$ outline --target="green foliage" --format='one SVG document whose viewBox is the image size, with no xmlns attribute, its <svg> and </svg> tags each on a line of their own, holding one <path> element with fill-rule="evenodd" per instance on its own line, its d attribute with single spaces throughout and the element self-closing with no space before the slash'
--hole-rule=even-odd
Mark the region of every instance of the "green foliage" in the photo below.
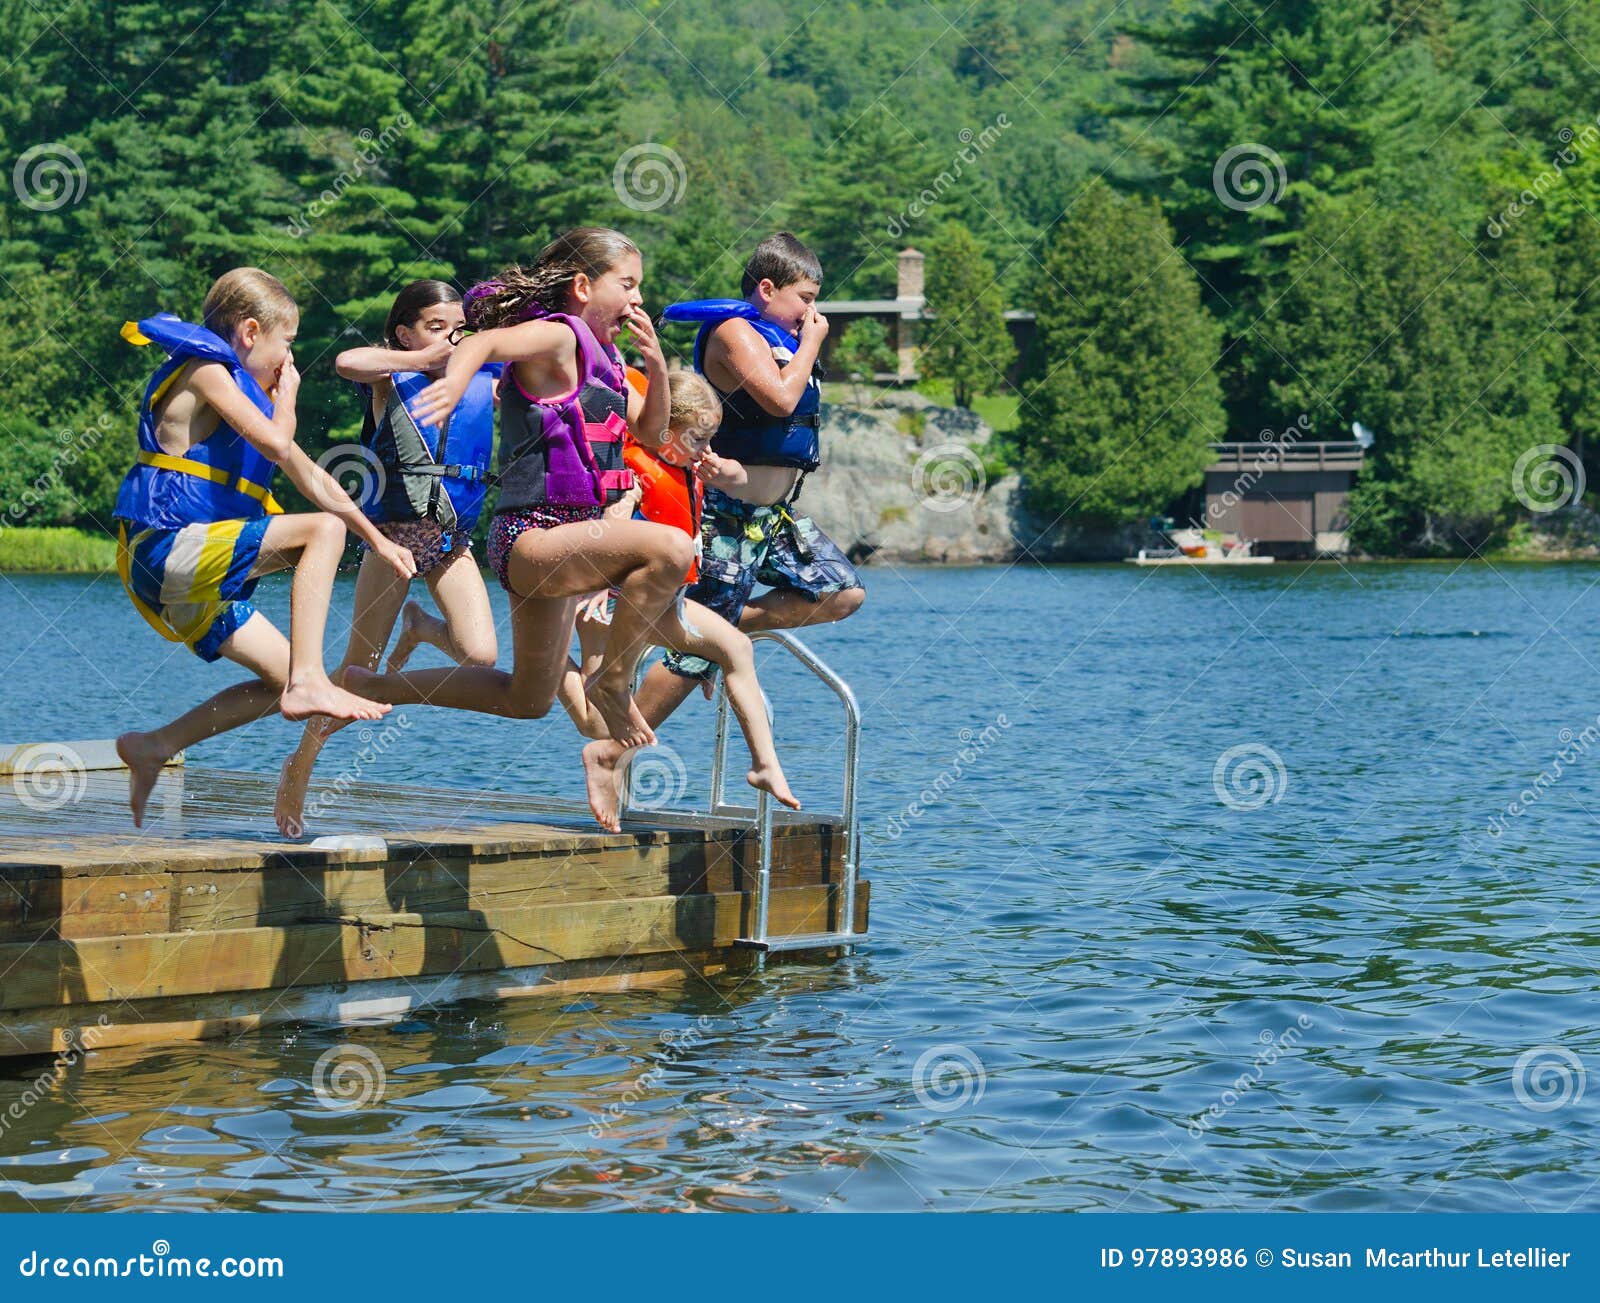
<svg viewBox="0 0 1600 1303">
<path fill-rule="evenodd" d="M 1343 437 L 1353 419 L 1373 429 L 1377 439 L 1351 504 L 1355 544 L 1374 551 L 1460 552 L 1490 542 L 1515 509 L 1511 474 L 1519 454 L 1536 445 L 1562 442 L 1556 415 L 1555 350 L 1547 331 L 1553 285 L 1547 265 L 1529 240 L 1515 236 L 1478 249 L 1437 217 L 1376 205 L 1363 195 L 1314 207 L 1306 227 L 1308 239 L 1289 262 L 1289 283 L 1262 334 L 1268 345 L 1293 361 L 1293 371 L 1272 388 L 1278 427 L 1306 412 L 1322 437 Z M 1339 238 L 1340 259 L 1321 257 L 1318 251 Z M 1368 215 L 1352 225 L 1351 214 L 1365 209 Z"/>
<path fill-rule="evenodd" d="M 1221 331 L 1201 305 L 1198 280 L 1174 251 L 1169 227 L 1153 202 L 1118 197 L 1106 184 L 1094 182 L 1052 231 L 1045 244 L 1036 336 L 1020 400 L 1020 460 L 1030 505 L 1049 517 L 1112 525 L 1152 514 L 1198 483 L 1209 456 L 1208 444 L 1224 429 L 1221 396 L 1214 372 Z"/>
<path fill-rule="evenodd" d="M 1386 203 L 1419 208 L 1467 226 L 1477 217 L 1472 194 L 1459 178 L 1461 149 L 1470 149 L 1475 120 L 1469 113 L 1478 92 L 1468 78 L 1439 70 L 1422 29 L 1384 0 L 1237 0 L 1182 7 L 1165 24 L 1138 33 L 1161 58 L 1154 72 L 1130 80 L 1140 99 L 1117 112 L 1130 119 L 1127 139 L 1146 169 L 1127 178 L 1132 189 L 1158 196 L 1187 256 L 1204 277 L 1209 303 L 1228 326 L 1230 363 L 1224 374 L 1231 419 L 1238 428 L 1254 428 L 1270 422 L 1268 389 L 1283 367 L 1257 339 L 1256 326 L 1272 310 L 1289 262 L 1304 238 L 1307 214 L 1318 199 L 1369 189 Z"/>
<path fill-rule="evenodd" d="M 1357 416 L 1380 435 L 1355 511 L 1358 540 L 1380 550 L 1466 550 L 1508 528 L 1507 463 L 1521 447 L 1571 440 L 1600 480 L 1600 142 L 1591 90 L 1600 55 L 1600 5 L 1535 6 L 1507 0 L 979 0 L 865 0 L 799 16 L 776 0 L 675 5 L 553 0 L 355 0 L 222 6 L 211 0 L 0 0 L 11 60 L 0 84 L 0 158 L 46 149 L 70 202 L 0 204 L 1 427 L 10 434 L 0 491 L 38 524 L 106 524 L 152 358 L 116 337 L 121 321 L 163 308 L 192 316 L 217 273 L 249 261 L 282 276 L 300 300 L 301 439 L 311 453 L 354 436 L 359 409 L 330 366 L 339 348 L 374 339 L 395 289 L 422 274 L 471 283 L 577 221 L 621 225 L 646 252 L 646 301 L 734 294 L 747 251 L 766 232 L 792 228 L 822 253 L 825 298 L 890 297 L 898 249 L 912 243 L 929 253 L 928 383 L 1003 430 L 1035 504 L 1105 520 L 1137 518 L 1194 484 L 1204 439 L 1313 414 L 1320 435 L 1340 437 Z M 1024 402 L 985 389 L 1005 365 L 999 309 L 1033 305 L 1041 312 Z M 613 169 L 636 146 L 666 160 L 667 202 L 633 203 Z M 878 342 L 859 326 L 836 344 L 835 365 L 876 371 Z M 1120 207 L 1091 180 L 1106 173 L 1144 202 Z"/>
<path fill-rule="evenodd" d="M 975 395 L 992 394 L 1006 385 L 1006 373 L 1017 355 L 1003 316 L 1004 308 L 993 266 L 967 228 L 953 221 L 941 227 L 928 251 L 926 269 L 926 308 L 932 320 L 925 325 L 921 345 L 921 368 L 929 377 L 950 381 L 957 406 L 968 406 Z"/>
<path fill-rule="evenodd" d="M 116 570 L 116 544 L 105 535 L 67 528 L 0 527 L 0 573 L 75 573 L 114 574 Z"/>
<path fill-rule="evenodd" d="M 826 292 L 830 297 L 893 298 L 898 230 L 911 203 L 922 187 L 929 163 L 926 152 L 887 107 L 879 105 L 854 118 L 837 120 L 837 137 L 823 157 L 808 193 L 809 218 L 803 232 L 812 242 L 823 264 Z"/>
<path fill-rule="evenodd" d="M 870 380 L 878 373 L 893 373 L 896 368 L 896 356 L 883 323 L 875 318 L 860 318 L 845 328 L 830 359 L 831 369 L 838 374 Z"/>
</svg>

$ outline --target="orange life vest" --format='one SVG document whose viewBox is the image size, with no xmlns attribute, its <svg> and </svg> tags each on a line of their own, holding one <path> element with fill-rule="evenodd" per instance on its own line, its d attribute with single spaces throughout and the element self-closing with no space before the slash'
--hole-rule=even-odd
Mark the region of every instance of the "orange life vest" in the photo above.
<svg viewBox="0 0 1600 1303">
<path fill-rule="evenodd" d="M 698 559 L 703 498 L 703 484 L 691 469 L 675 466 L 666 462 L 628 435 L 624 445 L 624 462 L 633 471 L 643 495 L 636 514 L 647 520 L 680 528 L 695 540 Z M 648 393 L 648 378 L 638 369 L 628 365 L 625 372 L 627 383 L 642 397 Z M 698 576 L 698 560 L 692 562 L 687 578 L 692 584 Z"/>
<path fill-rule="evenodd" d="M 643 492 L 637 513 L 647 520 L 681 529 L 696 541 L 698 551 L 704 486 L 692 469 L 671 465 L 629 437 L 624 444 L 624 460 Z M 686 580 L 691 583 L 698 577 L 697 559 L 691 566 Z"/>
</svg>

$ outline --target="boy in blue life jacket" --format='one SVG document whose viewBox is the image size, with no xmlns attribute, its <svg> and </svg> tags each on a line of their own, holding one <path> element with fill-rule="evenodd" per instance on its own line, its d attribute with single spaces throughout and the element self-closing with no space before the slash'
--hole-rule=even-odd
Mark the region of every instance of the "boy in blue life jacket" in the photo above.
<svg viewBox="0 0 1600 1303">
<path fill-rule="evenodd" d="M 248 266 L 224 273 L 206 294 L 201 325 L 163 313 L 123 326 L 123 337 L 136 346 L 156 344 L 169 356 L 150 379 L 140 405 L 137 458 L 122 482 L 113 513 L 118 523 L 118 569 L 137 612 L 166 639 L 184 645 L 208 663 L 227 658 L 256 676 L 223 690 L 160 728 L 122 733 L 115 745 L 129 771 L 133 821 L 139 826 L 151 790 L 166 761 L 186 747 L 274 712 L 296 721 L 324 715 L 339 720 L 376 720 L 392 708 L 334 685 L 323 667 L 322 642 L 334 578 L 348 527 L 400 577 L 408 579 L 417 569 L 409 550 L 380 533 L 334 479 L 297 445 L 295 407 L 299 383 L 291 348 L 298 326 L 298 307 L 281 280 Z M 263 575 L 293 569 L 288 638 L 257 611 L 249 599 Z M 269 490 L 280 466 L 293 484 L 325 510 L 284 515 Z"/>
<path fill-rule="evenodd" d="M 705 484 L 699 577 L 685 595 L 747 632 L 822 624 L 844 619 L 860 608 L 865 596 L 858 574 L 842 551 L 808 518 L 793 511 L 805 474 L 820 465 L 820 388 L 816 362 L 829 325 L 815 307 L 823 273 L 816 255 L 791 233 L 778 232 L 759 243 L 741 278 L 744 299 L 703 300 L 669 306 L 663 320 L 701 324 L 694 348 L 694 367 L 711 382 L 723 404 L 722 420 L 700 471 Z M 667 718 L 700 683 L 708 693 L 717 667 L 704 659 L 671 651 L 647 676 L 635 701 L 652 727 Z M 751 596 L 757 583 L 769 586 L 760 596 Z"/>
</svg>

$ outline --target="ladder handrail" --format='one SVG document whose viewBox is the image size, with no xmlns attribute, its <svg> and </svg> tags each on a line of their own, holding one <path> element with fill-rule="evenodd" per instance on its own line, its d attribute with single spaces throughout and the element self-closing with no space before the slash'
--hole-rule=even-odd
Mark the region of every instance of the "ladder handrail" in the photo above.
<svg viewBox="0 0 1600 1303">
<path fill-rule="evenodd" d="M 838 937 L 861 936 L 854 929 L 859 837 L 856 806 L 859 775 L 860 706 L 849 684 L 798 637 L 786 630 L 759 630 L 746 635 L 753 641 L 772 641 L 780 645 L 834 692 L 844 708 L 846 720 L 844 770 L 842 796 L 843 856 Z M 772 849 L 772 804 L 769 792 L 759 790 L 754 806 L 726 800 L 726 759 L 731 730 L 731 712 L 724 683 L 719 675 L 717 691 L 717 715 L 712 762 L 710 815 L 751 814 L 759 848 L 755 928 L 749 941 L 764 945 L 768 940 L 767 931 Z M 618 817 L 628 819 L 636 813 L 633 803 L 633 766 L 626 768 Z M 652 647 L 643 648 L 633 678 L 637 686 Z M 769 722 L 773 714 L 767 702 Z"/>
</svg>

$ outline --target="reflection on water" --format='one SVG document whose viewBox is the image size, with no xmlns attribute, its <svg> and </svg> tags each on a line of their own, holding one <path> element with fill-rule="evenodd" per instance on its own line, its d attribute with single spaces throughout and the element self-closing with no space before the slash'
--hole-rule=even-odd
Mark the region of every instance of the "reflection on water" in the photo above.
<svg viewBox="0 0 1600 1303">
<path fill-rule="evenodd" d="M 1600 1062 L 1596 991 L 1600 754 L 1578 744 L 1600 709 L 1597 568 L 1274 567 L 1227 575 L 1122 569 L 870 571 L 871 600 L 859 619 L 811 640 L 855 685 L 866 713 L 864 827 L 875 940 L 844 962 L 789 964 L 653 992 L 449 1007 L 389 1028 L 263 1032 L 234 1041 L 0 1067 L 0 1208 L 322 1208 L 1129 1209 L 1229 1208 L 1550 1210 L 1595 1207 L 1596 1098 L 1583 1070 Z M 0 681 L 0 738 L 101 737 L 211 692 L 228 678 L 145 636 L 114 582 L 0 578 L 3 627 L 25 630 Z M 420 713 L 421 727 L 363 778 L 579 796 L 570 726 Z M 796 787 L 814 805 L 834 800 L 840 743 L 819 694 L 768 649 L 761 660 Z M 196 764 L 270 772 L 294 734 L 274 721 L 197 749 Z M 671 724 L 665 737 L 697 777 L 708 753 L 707 710 Z M 353 1062 L 377 1065 L 352 1109 L 328 1083 Z"/>
</svg>

